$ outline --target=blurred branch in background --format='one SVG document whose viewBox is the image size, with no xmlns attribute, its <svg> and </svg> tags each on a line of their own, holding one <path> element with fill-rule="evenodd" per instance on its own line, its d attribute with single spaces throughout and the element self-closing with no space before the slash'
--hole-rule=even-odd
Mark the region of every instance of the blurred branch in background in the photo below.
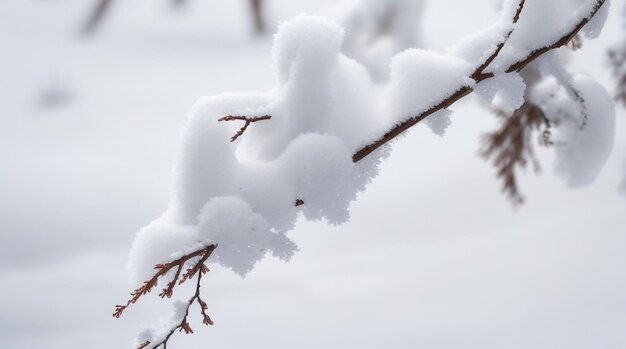
<svg viewBox="0 0 626 349">
<path fill-rule="evenodd" d="M 112 0 L 98 0 L 82 30 L 83 34 L 88 35 L 93 34 L 101 25 L 104 18 L 110 10 Z M 263 0 L 250 0 L 250 9 L 252 13 L 252 18 L 255 32 L 259 34 L 264 33 L 266 28 L 263 13 Z M 174 7 L 180 7 L 187 4 L 189 0 L 173 0 Z"/>
<path fill-rule="evenodd" d="M 530 161 L 536 172 L 540 172 L 540 165 L 533 148 L 532 137 L 533 133 L 545 127 L 540 144 L 546 146 L 551 144 L 549 130 L 550 124 L 542 109 L 532 103 L 527 102 L 511 114 L 500 110 L 495 110 L 496 115 L 501 119 L 501 126 L 498 130 L 484 135 L 480 155 L 486 160 L 492 162 L 497 171 L 497 177 L 503 181 L 502 190 L 511 201 L 514 206 L 518 206 L 524 203 L 525 199 L 520 190 L 516 175 L 516 169 L 524 169 Z"/>
<path fill-rule="evenodd" d="M 91 34 L 96 31 L 96 30 L 100 25 L 104 17 L 108 11 L 112 2 L 111 0 L 98 0 L 96 5 L 88 19 L 82 31 L 85 35 Z"/>
<path fill-rule="evenodd" d="M 61 107 L 70 104 L 74 97 L 74 91 L 71 87 L 69 78 L 60 73 L 52 74 L 39 93 L 37 97 L 37 104 L 40 109 L 51 109 Z"/>
<path fill-rule="evenodd" d="M 263 16 L 262 7 L 262 0 L 250 0 L 251 10 L 252 10 L 255 32 L 257 33 L 261 33 L 265 32 L 265 24 Z"/>
<path fill-rule="evenodd" d="M 173 0 L 174 5 L 177 6 L 182 6 L 186 4 L 187 2 L 187 0 Z"/>
</svg>

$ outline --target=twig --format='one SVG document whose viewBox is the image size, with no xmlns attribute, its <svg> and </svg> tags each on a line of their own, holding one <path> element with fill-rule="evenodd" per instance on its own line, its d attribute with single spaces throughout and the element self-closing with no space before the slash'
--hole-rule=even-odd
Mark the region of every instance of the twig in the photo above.
<svg viewBox="0 0 626 349">
<path fill-rule="evenodd" d="M 512 24 L 511 28 L 502 41 L 497 45 L 496 49 L 485 61 L 481 66 L 479 66 L 473 74 L 471 78 L 477 81 L 483 80 L 489 77 L 493 77 L 493 73 L 483 73 L 491 64 L 497 57 L 501 51 L 512 34 L 523 10 L 526 0 L 521 0 L 519 4 L 515 14 L 512 20 Z"/>
<path fill-rule="evenodd" d="M 540 168 L 534 152 L 531 137 L 534 131 L 540 129 L 543 124 L 550 126 L 543 112 L 538 106 L 526 103 L 511 115 L 496 113 L 502 118 L 503 122 L 500 129 L 484 136 L 480 154 L 486 161 L 491 159 L 497 170 L 497 176 L 502 179 L 503 183 L 502 191 L 506 194 L 515 206 L 521 205 L 525 200 L 519 189 L 515 172 L 516 168 L 525 168 L 530 160 L 538 172 Z M 542 144 L 547 145 L 551 144 L 548 129 L 543 136 Z"/>
<path fill-rule="evenodd" d="M 99 0 L 89 18 L 83 29 L 83 34 L 90 34 L 94 32 L 102 21 L 105 15 L 108 11 L 113 0 Z"/>
<path fill-rule="evenodd" d="M 159 270 L 149 280 L 144 282 L 142 286 L 136 289 L 131 293 L 131 297 L 125 305 L 116 305 L 115 310 L 112 316 L 118 318 L 122 315 L 125 309 L 134 304 L 143 296 L 149 293 L 157 285 L 159 278 L 165 275 L 171 270 L 176 268 L 176 273 L 174 277 L 162 291 L 159 295 L 162 298 L 171 298 L 175 286 L 186 263 L 190 260 L 197 257 L 201 257 L 199 261 L 189 268 L 178 283 L 178 286 L 191 278 L 197 273 L 205 268 L 204 263 L 210 256 L 218 245 L 214 244 L 188 254 L 166 264 L 158 264 L 153 268 Z"/>
<path fill-rule="evenodd" d="M 440 110 L 445 109 L 473 92 L 473 88 L 469 86 L 465 86 L 451 94 L 451 95 L 424 112 L 397 125 L 379 139 L 357 151 L 353 156 L 353 162 L 359 162 L 373 152 L 382 146 L 391 141 L 404 132 L 424 119 Z M 591 13 L 580 21 L 570 32 L 566 34 L 553 44 L 547 46 L 533 51 L 525 58 L 513 64 L 505 70 L 507 73 L 518 72 L 542 55 L 547 52 L 561 47 L 568 44 L 589 22 L 597 13 L 607 0 L 597 0 L 593 8 Z M 482 64 L 471 76 L 477 78 L 476 83 L 493 77 L 493 74 L 483 74 Z"/>
<path fill-rule="evenodd" d="M 252 117 L 252 118 L 244 116 L 226 116 L 218 119 L 219 122 L 232 121 L 245 121 L 244 125 L 235 135 L 231 137 L 231 142 L 236 141 L 239 137 L 243 135 L 243 134 L 251 123 L 253 123 L 264 120 L 269 120 L 273 117 L 269 115 L 265 115 L 258 117 Z"/>
<path fill-rule="evenodd" d="M 174 277 L 162 291 L 159 295 L 162 298 L 171 298 L 175 285 L 180 285 L 197 275 L 197 280 L 195 293 L 188 301 L 185 310 L 185 314 L 179 324 L 170 329 L 170 330 L 163 340 L 153 345 L 150 341 L 146 341 L 140 344 L 137 349 L 144 349 L 151 345 L 151 349 L 155 349 L 161 346 L 165 349 L 170 338 L 177 330 L 186 334 L 194 333 L 187 320 L 190 308 L 196 301 L 200 307 L 200 311 L 203 318 L 203 324 L 207 325 L 213 325 L 213 322 L 207 313 L 208 305 L 200 296 L 200 291 L 202 275 L 206 274 L 209 270 L 204 263 L 211 255 L 218 245 L 214 244 L 185 255 L 167 264 L 157 264 L 154 268 L 159 270 L 151 279 L 145 282 L 131 294 L 131 298 L 126 305 L 117 305 L 112 317 L 118 318 L 122 315 L 124 310 L 131 304 L 136 303 L 140 297 L 150 292 L 157 283 L 159 278 L 165 275 L 176 267 L 176 272 Z M 196 257 L 201 257 L 198 261 L 187 269 L 180 280 L 181 271 L 188 261 Z"/>
<path fill-rule="evenodd" d="M 200 311 L 203 318 L 203 324 L 208 326 L 214 324 L 207 312 L 208 307 L 206 302 L 201 297 L 200 292 L 202 275 L 209 271 L 207 267 L 203 264 L 209 256 L 207 255 L 196 265 L 200 265 L 197 280 L 195 293 L 188 301 L 185 310 L 185 314 L 179 324 L 170 329 L 168 333 L 162 341 L 157 343 L 153 344 L 148 341 L 143 343 L 138 349 L 142 349 L 150 345 L 155 349 L 161 346 L 165 349 L 167 348 L 167 344 L 172 335 L 177 331 L 187 334 L 193 333 L 193 330 L 190 326 L 187 319 L 189 314 L 189 309 L 196 300 L 200 307 Z"/>
<path fill-rule="evenodd" d="M 616 92 L 614 96 L 615 100 L 621 103 L 626 107 L 626 53 L 623 49 L 617 48 L 610 49 L 608 53 L 609 58 L 612 68 L 614 78 L 616 78 L 617 82 Z"/>
<path fill-rule="evenodd" d="M 261 34 L 265 32 L 265 24 L 263 16 L 262 5 L 262 0 L 250 0 L 250 4 L 252 12 L 255 31 L 257 34 Z"/>
</svg>

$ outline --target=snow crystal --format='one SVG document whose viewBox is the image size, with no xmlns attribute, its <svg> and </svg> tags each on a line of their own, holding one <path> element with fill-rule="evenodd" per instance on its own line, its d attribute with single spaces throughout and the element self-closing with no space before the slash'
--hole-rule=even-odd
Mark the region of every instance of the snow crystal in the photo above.
<svg viewBox="0 0 626 349">
<path fill-rule="evenodd" d="M 187 302 L 178 301 L 173 302 L 173 310 L 169 317 L 161 320 L 159 326 L 146 327 L 142 328 L 137 335 L 135 340 L 134 347 L 138 347 L 144 343 L 149 342 L 153 344 L 160 343 L 164 341 L 171 330 L 179 326 L 186 314 L 187 306 Z"/>
<path fill-rule="evenodd" d="M 444 109 L 435 113 L 428 117 L 425 121 L 426 124 L 431 130 L 434 134 L 440 137 L 444 136 L 447 129 L 451 124 L 451 120 L 450 117 L 452 113 L 449 109 Z"/>
<path fill-rule="evenodd" d="M 509 74 L 501 73 L 494 76 L 493 78 L 482 81 L 475 88 L 476 94 L 487 103 L 492 104 L 497 108 L 507 113 L 511 113 L 521 107 L 524 102 L 524 95 L 526 88 L 524 81 L 518 73 L 511 73 Z"/>
<path fill-rule="evenodd" d="M 202 209 L 198 217 L 198 233 L 201 240 L 209 242 L 219 243 L 219 248 L 215 249 L 213 256 L 218 263 L 228 266 L 238 274 L 244 275 L 254 267 L 254 263 L 262 258 L 267 250 L 274 250 L 274 254 L 283 259 L 288 259 L 295 249 L 295 245 L 283 235 L 272 232 L 271 227 L 264 217 L 257 213 L 242 199 L 235 197 L 217 197 L 209 200 Z"/>
<path fill-rule="evenodd" d="M 195 230 L 192 226 L 173 224 L 165 215 L 143 227 L 138 233 L 132 246 L 128 265 L 129 275 L 129 281 L 134 285 L 138 285 L 151 277 L 154 273 L 153 267 L 157 264 L 167 262 L 174 259 L 174 254 L 184 250 L 193 245 L 198 241 L 196 237 Z"/>
</svg>

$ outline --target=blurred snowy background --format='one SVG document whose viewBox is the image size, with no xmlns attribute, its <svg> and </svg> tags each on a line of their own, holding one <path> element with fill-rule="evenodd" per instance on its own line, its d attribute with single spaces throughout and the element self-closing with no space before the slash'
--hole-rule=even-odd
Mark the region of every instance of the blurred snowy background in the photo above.
<svg viewBox="0 0 626 349">
<path fill-rule="evenodd" d="M 174 348 L 443 348 L 626 349 L 626 201 L 616 194 L 620 164 L 626 156 L 626 113 L 619 107 L 615 151 L 594 186 L 571 191 L 551 173 L 551 152 L 539 152 L 544 171 L 539 177 L 529 172 L 520 177 L 528 203 L 515 211 L 501 193 L 492 167 L 477 156 L 481 134 L 496 128 L 496 118 L 470 98 L 454 107 L 453 124 L 442 140 L 420 125 L 398 142 L 380 175 L 352 207 L 351 222 L 339 227 L 301 221 L 290 235 L 301 249 L 288 265 L 268 257 L 244 280 L 221 267 L 213 267 L 204 288 L 215 327 L 195 326 L 196 335 L 175 337 L 170 344 Z M 11 349 L 42 348 L 129 348 L 139 325 L 152 323 L 169 311 L 169 306 L 147 299 L 118 320 L 111 318 L 114 305 L 124 301 L 133 286 L 127 284 L 125 266 L 128 250 L 137 230 L 167 208 L 172 164 L 187 111 L 198 97 L 232 91 L 267 90 L 274 84 L 270 63 L 271 34 L 279 22 L 301 12 L 318 13 L 342 2 L 335 0 L 266 0 L 267 35 L 254 35 L 247 0 L 191 1 L 176 10 L 168 0 L 114 1 L 99 30 L 89 37 L 81 35 L 81 28 L 95 3 L 83 0 L 2 0 L 0 10 L 0 347 Z M 429 0 L 421 25 L 424 47 L 443 50 L 466 33 L 479 29 L 497 19 L 497 1 Z M 603 36 L 572 55 L 573 71 L 587 71 L 611 90 L 614 85 L 607 67 L 606 49 L 620 38 L 624 1 L 615 1 Z"/>
</svg>

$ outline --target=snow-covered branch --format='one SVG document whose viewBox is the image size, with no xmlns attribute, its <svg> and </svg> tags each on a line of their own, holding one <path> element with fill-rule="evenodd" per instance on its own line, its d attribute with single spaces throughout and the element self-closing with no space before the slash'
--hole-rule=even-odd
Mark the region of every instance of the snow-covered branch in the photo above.
<svg viewBox="0 0 626 349">
<path fill-rule="evenodd" d="M 125 305 L 117 305 L 113 317 L 119 318 L 127 307 L 135 303 L 143 296 L 151 292 L 153 288 L 157 285 L 160 278 L 165 276 L 171 271 L 175 269 L 175 275 L 168 283 L 159 295 L 162 298 L 171 298 L 175 287 L 182 284 L 196 275 L 200 278 L 200 274 L 206 273 L 208 270 L 204 264 L 218 245 L 209 245 L 209 246 L 196 250 L 168 263 L 155 265 L 154 269 L 158 270 L 152 277 L 131 293 L 131 297 Z M 189 262 L 195 258 L 199 258 L 196 262 Z M 183 273 L 184 266 L 188 266 L 188 269 Z M 199 270 L 202 273 L 198 274 Z"/>
<path fill-rule="evenodd" d="M 160 278 L 165 276 L 173 270 L 175 274 L 158 296 L 162 298 L 171 298 L 175 287 L 182 284 L 195 277 L 197 278 L 194 295 L 185 303 L 179 304 L 178 308 L 175 315 L 176 320 L 172 321 L 157 333 L 153 331 L 148 331 L 143 333 L 142 338 L 137 348 L 140 349 L 148 348 L 155 349 L 161 346 L 165 349 L 170 338 L 176 331 L 183 331 L 187 334 L 194 333 L 187 320 L 190 308 L 196 301 L 200 307 L 200 311 L 203 318 L 203 324 L 207 325 L 214 325 L 207 312 L 208 307 L 206 302 L 202 298 L 200 293 L 202 276 L 210 270 L 204 265 L 218 245 L 213 244 L 184 255 L 171 262 L 164 264 L 158 264 L 153 268 L 158 270 L 151 278 L 143 283 L 143 285 L 131 293 L 131 297 L 125 305 L 117 305 L 112 317 L 119 318 L 127 307 L 135 303 L 143 296 L 148 294 L 157 285 Z M 184 267 L 188 267 L 184 273 L 183 272 Z"/>
<path fill-rule="evenodd" d="M 184 132 L 175 172 L 175 182 L 169 208 L 162 216 L 142 229 L 133 244 L 130 263 L 131 280 L 149 280 L 134 292 L 126 305 L 117 307 L 116 317 L 154 287 L 159 278 L 171 271 L 175 274 L 160 296 L 170 298 L 175 284 L 182 276 L 180 283 L 198 274 L 196 293 L 166 328 L 165 337 L 151 336 L 150 343 L 165 343 L 176 329 L 191 332 L 186 320 L 190 305 L 197 301 L 206 315 L 199 288 L 204 262 L 212 255 L 212 260 L 244 276 L 268 253 L 287 261 L 298 248 L 287 236 L 300 215 L 309 220 L 323 219 L 332 224 L 340 224 L 348 220 L 350 203 L 379 172 L 378 164 L 389 154 L 389 143 L 423 120 L 439 136 L 450 123 L 448 108 L 474 92 L 503 116 L 503 127 L 485 140 L 483 156 L 493 157 L 506 191 L 514 201 L 522 201 L 513 172 L 532 160 L 531 135 L 545 124 L 544 143 L 553 145 L 558 159 L 557 171 L 572 186 L 587 184 L 596 177 L 612 147 L 614 116 L 604 90 L 590 78 L 568 74 L 553 51 L 566 45 L 580 33 L 592 38 L 601 29 L 607 0 L 563 0 L 558 3 L 535 0 L 507 0 L 499 23 L 465 40 L 445 54 L 412 48 L 396 55 L 390 63 L 389 83 L 375 84 L 365 66 L 341 54 L 345 30 L 334 22 L 320 17 L 302 15 L 282 25 L 274 39 L 273 57 L 277 86 L 266 92 L 226 94 L 202 99 L 194 106 Z M 168 257 L 175 261 L 159 266 L 156 275 L 149 267 Z M 195 258 L 201 259 L 183 275 L 182 266 Z M 536 28 L 543 15 L 550 19 L 546 28 Z"/>
<path fill-rule="evenodd" d="M 394 139 L 407 130 L 426 118 L 444 109 L 447 109 L 459 100 L 465 97 L 473 92 L 473 85 L 464 86 L 457 90 L 448 93 L 447 97 L 437 103 L 433 103 L 432 106 L 425 111 L 400 123 L 386 133 L 380 138 L 372 143 L 358 150 L 353 156 L 353 161 L 358 162 L 373 152 Z M 507 68 L 503 69 L 506 73 L 511 73 L 518 72 L 547 52 L 567 45 L 589 22 L 596 14 L 606 2 L 606 0 L 596 0 L 593 5 L 591 11 L 584 13 L 574 26 L 566 32 L 554 42 L 545 46 L 535 49 L 526 55 L 526 57 L 511 64 Z M 493 73 L 484 73 L 485 69 L 489 66 L 502 50 L 506 40 L 499 44 L 493 54 L 478 67 L 471 75 L 473 81 L 477 83 L 493 77 Z M 523 0 L 517 8 L 521 11 L 525 2 Z M 519 18 L 519 13 L 516 13 L 514 24 Z M 511 33 L 505 37 L 507 40 Z"/>
</svg>

